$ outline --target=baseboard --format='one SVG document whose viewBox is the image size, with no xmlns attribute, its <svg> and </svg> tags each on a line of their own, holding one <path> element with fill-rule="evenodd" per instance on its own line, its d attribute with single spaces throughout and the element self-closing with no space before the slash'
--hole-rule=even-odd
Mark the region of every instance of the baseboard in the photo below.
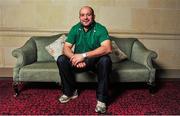
<svg viewBox="0 0 180 116">
<path fill-rule="evenodd" d="M 160 78 L 164 79 L 168 78 L 166 79 L 174 79 L 179 78 L 180 80 L 180 69 L 158 69 L 156 72 L 156 78 Z M 11 68 L 0 68 L 0 78 L 4 77 L 2 78 L 11 77 L 12 79 L 13 75 L 13 69 Z"/>
<path fill-rule="evenodd" d="M 8 77 L 13 77 L 13 68 L 0 68 L 0 77 L 5 77 L 3 78 Z"/>
<path fill-rule="evenodd" d="M 180 80 L 180 69 L 158 69 L 156 72 L 156 78 L 160 78 L 164 79 L 168 78 L 169 79 L 174 79 L 179 78 Z"/>
</svg>

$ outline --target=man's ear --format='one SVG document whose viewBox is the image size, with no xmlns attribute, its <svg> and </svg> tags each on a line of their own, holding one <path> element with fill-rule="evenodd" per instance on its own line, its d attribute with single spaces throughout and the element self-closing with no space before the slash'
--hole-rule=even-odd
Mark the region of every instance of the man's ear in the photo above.
<svg viewBox="0 0 180 116">
<path fill-rule="evenodd" d="M 95 14 L 93 17 L 94 21 L 95 19 Z"/>
</svg>

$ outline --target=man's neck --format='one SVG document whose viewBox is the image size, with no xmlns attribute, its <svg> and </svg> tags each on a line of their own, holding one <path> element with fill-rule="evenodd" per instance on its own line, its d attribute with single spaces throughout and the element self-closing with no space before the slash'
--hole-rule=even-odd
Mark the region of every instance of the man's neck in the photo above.
<svg viewBox="0 0 180 116">
<path fill-rule="evenodd" d="M 94 21 L 88 26 L 83 26 L 84 31 L 87 32 L 92 26 L 93 24 L 94 26 L 95 21 Z"/>
<path fill-rule="evenodd" d="M 90 27 L 84 27 L 84 31 L 87 32 L 89 28 Z"/>
</svg>

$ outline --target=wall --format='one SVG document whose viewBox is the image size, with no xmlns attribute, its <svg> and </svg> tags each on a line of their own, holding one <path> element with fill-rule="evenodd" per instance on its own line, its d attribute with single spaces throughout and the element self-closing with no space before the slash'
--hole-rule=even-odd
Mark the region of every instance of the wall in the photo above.
<svg viewBox="0 0 180 116">
<path fill-rule="evenodd" d="M 156 62 L 161 69 L 180 70 L 180 51 L 179 53 L 180 45 L 180 0 L 0 0 L 0 69 L 9 68 L 11 69 L 14 65 L 16 61 L 16 59 L 12 57 L 11 52 L 12 50 L 21 46 L 27 41 L 30 36 L 39 35 L 51 35 L 56 34 L 61 32 L 65 32 L 69 31 L 70 27 L 80 20 L 78 18 L 78 13 L 80 8 L 85 5 L 89 5 L 93 7 L 95 11 L 97 21 L 105 25 L 109 31 L 111 35 L 122 37 L 137 37 L 141 41 L 150 49 L 156 51 L 159 55 Z M 1 69 L 0 76 L 2 71 Z"/>
</svg>

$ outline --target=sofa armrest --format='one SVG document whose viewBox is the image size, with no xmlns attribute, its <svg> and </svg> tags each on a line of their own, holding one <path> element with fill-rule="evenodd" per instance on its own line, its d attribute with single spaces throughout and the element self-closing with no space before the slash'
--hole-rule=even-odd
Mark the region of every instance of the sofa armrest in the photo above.
<svg viewBox="0 0 180 116">
<path fill-rule="evenodd" d="M 19 70 L 24 66 L 32 63 L 36 61 L 37 61 L 37 55 L 36 51 L 37 52 L 35 43 L 33 39 L 29 39 L 21 48 L 18 48 L 12 51 L 12 56 L 16 57 L 17 59 L 17 61 L 13 69 L 13 80 L 17 80 L 19 76 Z"/>
<path fill-rule="evenodd" d="M 156 59 L 157 57 L 157 53 L 153 51 L 148 49 L 138 40 L 136 41 L 135 41 L 132 47 L 131 60 L 140 64 L 144 65 L 149 69 L 151 70 L 155 68 L 153 66 L 152 64 L 152 60 Z"/>
</svg>

